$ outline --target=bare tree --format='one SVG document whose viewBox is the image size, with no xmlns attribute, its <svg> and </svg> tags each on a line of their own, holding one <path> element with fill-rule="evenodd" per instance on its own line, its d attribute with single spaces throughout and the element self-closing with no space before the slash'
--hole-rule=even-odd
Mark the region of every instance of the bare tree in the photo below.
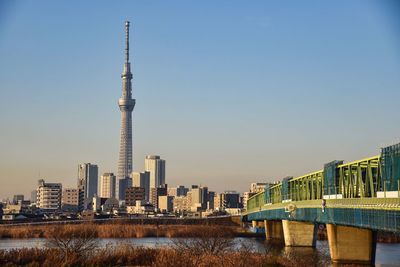
<svg viewBox="0 0 400 267">
<path fill-rule="evenodd" d="M 71 261 L 71 259 L 81 259 L 82 257 L 86 257 L 93 253 L 98 246 L 97 233 L 93 228 L 87 227 L 82 228 L 77 231 L 67 227 L 61 228 L 53 228 L 49 235 L 49 238 L 46 244 L 47 247 L 51 248 L 55 248 L 61 252 L 61 262 L 67 263 Z"/>
<path fill-rule="evenodd" d="M 220 261 L 225 256 L 226 252 L 232 251 L 234 245 L 233 238 L 233 234 L 231 229 L 224 227 L 208 227 L 196 236 L 198 237 L 190 238 L 179 238 L 174 241 L 174 248 L 176 252 L 187 257 L 191 259 L 193 266 L 198 266 L 200 262 L 204 261 L 204 257 L 213 256 L 210 258 L 220 258 Z"/>
</svg>

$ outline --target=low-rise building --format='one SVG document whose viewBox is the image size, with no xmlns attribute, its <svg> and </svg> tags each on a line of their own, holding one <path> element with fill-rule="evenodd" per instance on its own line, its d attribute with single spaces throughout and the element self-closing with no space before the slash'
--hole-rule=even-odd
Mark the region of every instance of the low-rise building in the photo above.
<svg viewBox="0 0 400 267">
<path fill-rule="evenodd" d="M 144 188 L 145 195 L 144 199 L 146 202 L 150 201 L 150 172 L 146 171 L 142 172 L 132 172 L 132 186 L 135 187 L 140 187 Z"/>
<path fill-rule="evenodd" d="M 226 191 L 222 194 L 223 196 L 224 209 L 225 208 L 240 208 L 240 195 L 238 192 L 234 191 Z"/>
<path fill-rule="evenodd" d="M 158 200 L 159 196 L 166 196 L 167 194 L 167 187 L 159 187 L 155 188 L 151 188 L 150 190 L 150 194 L 151 196 L 150 201 L 154 206 L 155 209 L 158 209 Z"/>
<path fill-rule="evenodd" d="M 232 191 L 225 191 L 224 193 L 216 194 L 214 198 L 214 206 L 215 210 L 224 210 L 227 208 L 239 208 L 241 207 L 240 200 L 240 195 L 238 192 Z"/>
<path fill-rule="evenodd" d="M 125 205 L 128 206 L 135 206 L 137 201 L 139 201 L 144 202 L 145 198 L 145 189 L 141 187 L 127 187 L 125 193 Z"/>
<path fill-rule="evenodd" d="M 160 211 L 165 212 L 169 212 L 173 211 L 173 203 L 174 197 L 172 196 L 159 196 L 158 202 L 159 208 Z"/>
<path fill-rule="evenodd" d="M 102 210 L 102 206 L 104 205 L 108 198 L 102 198 L 98 196 L 95 195 L 92 199 L 92 210 L 95 212 L 101 212 Z"/>
<path fill-rule="evenodd" d="M 187 196 L 178 196 L 173 199 L 173 208 L 174 212 L 181 212 L 190 210 L 190 205 L 189 205 Z"/>
<path fill-rule="evenodd" d="M 12 204 L 8 203 L 3 209 L 3 213 L 6 214 L 19 214 L 23 212 L 23 208 L 21 203 L 17 204 Z"/>
</svg>

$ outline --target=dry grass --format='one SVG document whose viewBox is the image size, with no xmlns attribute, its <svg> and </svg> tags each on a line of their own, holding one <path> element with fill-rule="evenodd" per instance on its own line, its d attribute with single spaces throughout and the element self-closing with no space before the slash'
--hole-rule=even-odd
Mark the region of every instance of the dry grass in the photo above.
<svg viewBox="0 0 400 267">
<path fill-rule="evenodd" d="M 159 267 L 180 266 L 185 267 L 204 266 L 217 266 L 232 267 L 251 266 L 255 267 L 260 266 L 300 266 L 282 257 L 271 256 L 263 254 L 243 251 L 222 253 L 218 255 L 208 254 L 193 255 L 187 251 L 179 251 L 176 249 L 160 249 L 137 247 L 129 245 L 125 245 L 117 247 L 97 250 L 86 257 L 71 257 L 64 260 L 57 249 L 22 249 L 7 251 L 0 251 L 0 265 L 3 266 L 91 266 L 150 266 Z"/>
<path fill-rule="evenodd" d="M 98 224 L 86 223 L 84 224 L 54 225 L 28 226 L 20 226 L 0 227 L 0 238 L 16 238 L 20 239 L 27 238 L 49 238 L 54 231 L 68 234 L 72 233 L 77 234 L 86 232 L 90 229 L 93 233 L 95 237 L 102 238 L 131 238 L 154 237 L 199 237 L 206 229 L 217 228 L 228 235 L 236 233 L 240 233 L 241 229 L 237 227 L 227 226 L 186 225 L 147 225 L 125 224 L 115 224 L 111 223 L 107 224 Z"/>
</svg>

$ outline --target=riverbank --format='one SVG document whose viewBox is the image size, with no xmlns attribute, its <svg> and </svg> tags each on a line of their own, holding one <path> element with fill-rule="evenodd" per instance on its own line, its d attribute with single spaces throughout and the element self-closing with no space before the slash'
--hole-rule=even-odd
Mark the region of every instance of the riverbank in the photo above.
<svg viewBox="0 0 400 267">
<path fill-rule="evenodd" d="M 184 237 L 200 237 L 204 231 L 210 228 L 217 229 L 227 237 L 254 237 L 265 238 L 264 234 L 260 233 L 257 234 L 249 231 L 242 227 L 236 224 L 226 225 L 198 225 L 186 224 L 182 225 L 172 224 L 167 225 L 147 224 L 132 224 L 124 222 L 104 223 L 99 224 L 87 222 L 82 224 L 42 225 L 22 225 L 4 226 L 0 227 L 0 239 L 8 238 L 17 239 L 40 238 L 50 238 L 54 232 L 61 232 L 73 234 L 78 234 L 86 231 L 90 229 L 94 231 L 93 233 L 96 238 L 133 238 L 156 237 L 165 237 L 169 238 Z M 377 232 L 377 242 L 386 243 L 400 243 L 400 234 Z M 326 228 L 318 228 L 317 240 L 327 240 Z"/>
<path fill-rule="evenodd" d="M 115 223 L 101 224 L 86 223 L 84 224 L 52 225 L 15 226 L 0 227 L 0 238 L 14 238 L 18 239 L 31 238 L 51 238 L 54 232 L 76 235 L 87 232 L 89 230 L 91 230 L 94 237 L 99 238 L 132 238 L 155 237 L 165 237 L 169 238 L 182 237 L 201 237 L 203 233 L 211 228 L 220 231 L 226 237 L 251 237 L 260 236 L 249 232 L 238 226 L 217 226 L 213 225 L 209 226 L 205 225 L 148 225 L 126 224 Z"/>
<path fill-rule="evenodd" d="M 161 226 L 115 225 L 100 225 L 86 224 L 80 225 L 46 226 L 49 228 L 35 230 L 43 230 L 46 237 L 46 246 L 41 248 L 0 250 L 0 266 L 7 266 L 189 266 L 263 266 L 270 265 L 295 266 L 299 263 L 285 256 L 278 256 L 271 253 L 254 252 L 252 247 L 245 243 L 241 243 L 239 249 L 234 241 L 235 228 L 224 226 L 175 226 Z M 99 236 L 115 236 L 117 229 L 120 236 L 136 235 L 144 235 L 144 228 L 147 234 L 161 233 L 171 236 L 189 236 L 197 238 L 177 238 L 168 247 L 148 248 L 127 244 L 122 242 L 116 246 L 101 247 L 99 243 Z"/>
</svg>

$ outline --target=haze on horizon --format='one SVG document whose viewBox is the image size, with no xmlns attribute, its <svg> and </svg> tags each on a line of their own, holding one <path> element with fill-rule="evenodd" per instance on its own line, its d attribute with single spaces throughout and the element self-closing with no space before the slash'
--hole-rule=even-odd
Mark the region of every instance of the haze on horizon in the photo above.
<svg viewBox="0 0 400 267">
<path fill-rule="evenodd" d="M 279 180 L 286 175 L 299 175 L 321 169 L 324 163 L 337 159 L 349 161 L 379 154 L 380 148 L 400 141 L 399 107 L 400 91 L 400 9 L 397 1 L 364 1 L 360 0 L 327 2 L 308 1 L 255 1 L 246 4 L 240 1 L 207 1 L 197 2 L 175 1 L 120 1 L 116 4 L 104 1 L 0 1 L 0 123 L 1 127 L 0 150 L 0 199 L 21 193 L 29 197 L 29 192 L 35 189 L 39 177 L 51 182 L 62 182 L 64 187 L 75 187 L 78 163 L 89 162 L 99 165 L 99 173 L 116 172 L 119 146 L 120 114 L 117 103 L 120 96 L 124 40 L 124 20 L 131 20 L 131 56 L 133 77 L 133 97 L 137 99 L 133 118 L 134 170 L 143 171 L 145 154 L 157 154 L 166 160 L 168 186 L 202 184 L 218 192 L 226 190 L 246 191 L 251 182 Z"/>
</svg>

